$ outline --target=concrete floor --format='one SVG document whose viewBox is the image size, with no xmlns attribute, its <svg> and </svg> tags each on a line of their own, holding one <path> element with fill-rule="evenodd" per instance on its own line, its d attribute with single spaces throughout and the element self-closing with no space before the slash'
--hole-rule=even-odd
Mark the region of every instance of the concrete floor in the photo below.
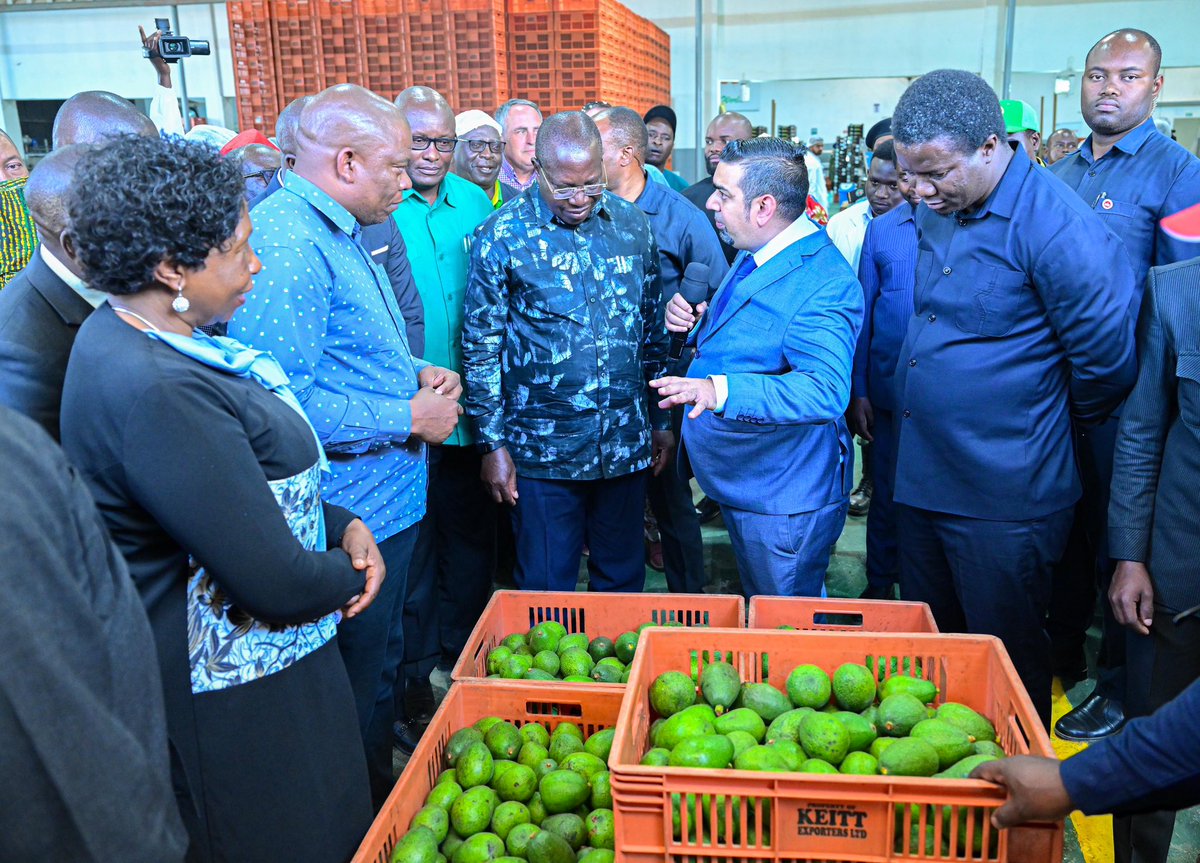
<svg viewBox="0 0 1200 863">
<path fill-rule="evenodd" d="M 832 597 L 858 597 L 865 588 L 866 518 L 849 517 L 831 558 L 826 581 L 828 594 Z M 1110 819 L 1085 819 L 1077 814 L 1067 820 L 1064 863 L 1113 863 Z M 741 593 L 741 586 L 727 533 L 721 520 L 702 526 L 709 593 Z M 1168 863 L 1200 863 L 1200 807 L 1179 814 Z M 1060 703 L 1057 708 L 1062 712 L 1086 698 L 1093 684 L 1086 681 L 1064 694 L 1069 703 Z M 645 588 L 646 592 L 668 592 L 664 575 L 647 567 Z M 448 677 L 436 673 L 432 679 L 439 699 L 449 684 Z M 1093 662 L 1099 639 L 1098 630 L 1094 628 L 1089 634 L 1089 660 Z M 585 562 L 581 562 L 578 588 L 586 591 L 587 575 Z M 394 765 L 398 775 L 407 759 L 396 750 Z M 1066 757 L 1073 752 L 1070 745 L 1063 746 L 1056 743 L 1060 757 Z"/>
</svg>

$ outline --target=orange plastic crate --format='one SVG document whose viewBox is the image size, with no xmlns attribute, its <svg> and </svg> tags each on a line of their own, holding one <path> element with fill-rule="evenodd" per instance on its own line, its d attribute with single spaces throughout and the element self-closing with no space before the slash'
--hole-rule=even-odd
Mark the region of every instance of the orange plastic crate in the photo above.
<svg viewBox="0 0 1200 863">
<path fill-rule="evenodd" d="M 586 737 L 594 732 L 615 726 L 623 697 L 622 692 L 592 688 L 579 688 L 563 691 L 560 687 L 517 681 L 507 681 L 485 684 L 478 681 L 466 681 L 453 684 L 388 798 L 353 858 L 351 863 L 387 863 L 392 850 L 407 830 L 413 817 L 420 809 L 442 770 L 445 747 L 453 733 L 487 716 L 496 716 L 520 726 L 529 722 L 540 722 L 551 731 L 559 724 L 569 721 L 578 724 Z"/>
<path fill-rule="evenodd" d="M 678 622 L 686 626 L 741 627 L 745 617 L 744 598 L 732 595 L 633 593 L 509 591 L 502 590 L 494 593 L 472 632 L 452 672 L 452 679 L 486 678 L 486 655 L 508 635 L 516 632 L 525 633 L 537 623 L 548 620 L 559 621 L 570 633 L 585 632 L 592 637 L 604 636 L 612 639 L 647 622 L 662 624 Z M 601 684 L 559 683 L 566 687 L 595 688 Z"/>
<path fill-rule="evenodd" d="M 938 629 L 928 605 L 924 603 L 883 601 L 759 596 L 753 596 L 749 605 L 749 629 L 776 629 L 786 624 L 800 630 L 883 632 L 938 633 Z"/>
<path fill-rule="evenodd" d="M 1062 859 L 1063 827 L 1061 822 L 999 832 L 994 853 L 990 850 L 996 832 L 987 817 L 1006 799 L 1004 791 L 983 781 L 876 776 L 843 776 L 651 767 L 638 764 L 649 745 L 651 682 L 665 670 L 696 674 L 718 654 L 736 666 L 745 682 L 768 682 L 782 689 L 789 671 L 799 664 L 816 664 L 830 672 L 845 662 L 863 663 L 870 658 L 888 669 L 892 658 L 919 660 L 925 675 L 940 687 L 939 700 L 962 701 L 993 720 L 1001 744 L 1008 753 L 1054 756 L 1049 739 L 999 639 L 987 636 L 915 634 L 897 635 L 709 629 L 649 629 L 640 638 L 610 757 L 618 846 L 626 863 L 672 860 L 856 861 L 860 863 L 971 860 L 983 863 L 1057 863 Z M 947 827 L 952 840 L 927 854 L 909 844 L 910 804 L 921 804 L 921 832 L 928 812 L 939 837 Z M 688 795 L 710 795 L 707 817 L 714 826 L 724 821 L 723 841 L 688 840 L 689 826 L 705 815 L 699 802 L 687 807 Z M 982 852 L 972 853 L 978 815 L 982 815 Z M 901 851 L 894 848 L 898 804 L 903 817 Z M 966 817 L 966 848 L 958 845 L 959 818 Z M 681 820 L 681 840 L 673 839 L 673 806 Z M 763 824 L 769 818 L 769 834 L 750 825 Z M 951 807 L 947 825 L 943 806 Z"/>
</svg>

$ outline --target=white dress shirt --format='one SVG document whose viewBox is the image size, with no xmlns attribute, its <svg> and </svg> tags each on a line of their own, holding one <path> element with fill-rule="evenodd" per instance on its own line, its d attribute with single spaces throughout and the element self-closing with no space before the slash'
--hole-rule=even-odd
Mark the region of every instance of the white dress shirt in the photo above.
<svg viewBox="0 0 1200 863">
<path fill-rule="evenodd" d="M 89 288 L 83 280 L 72 272 L 43 245 L 39 245 L 38 250 L 43 260 L 52 271 L 58 277 L 95 309 L 108 298 L 106 294 Z"/>
<path fill-rule="evenodd" d="M 831 241 L 851 265 L 857 275 L 861 251 L 867 226 L 873 216 L 868 200 L 864 199 L 842 210 L 829 219 L 826 230 Z"/>
</svg>

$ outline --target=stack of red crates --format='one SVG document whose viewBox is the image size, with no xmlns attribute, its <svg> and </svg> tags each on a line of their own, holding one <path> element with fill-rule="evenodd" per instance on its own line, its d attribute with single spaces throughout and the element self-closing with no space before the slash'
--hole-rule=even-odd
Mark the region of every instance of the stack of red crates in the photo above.
<svg viewBox="0 0 1200 863">
<path fill-rule="evenodd" d="M 663 31 L 614 0 L 229 0 L 228 11 L 241 127 L 272 131 L 278 111 L 290 101 L 339 83 L 359 83 L 392 100 L 403 88 L 418 84 L 439 90 L 457 111 L 477 108 L 490 112 L 511 96 L 532 99 L 547 113 L 576 108 L 596 98 L 644 111 L 654 104 L 669 103 L 669 39 Z"/>
</svg>

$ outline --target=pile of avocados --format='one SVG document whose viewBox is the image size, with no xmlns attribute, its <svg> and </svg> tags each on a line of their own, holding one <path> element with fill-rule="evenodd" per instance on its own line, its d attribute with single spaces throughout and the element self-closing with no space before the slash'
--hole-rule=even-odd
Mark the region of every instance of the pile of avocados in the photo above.
<svg viewBox="0 0 1200 863">
<path fill-rule="evenodd" d="M 551 732 L 538 722 L 518 726 L 497 717 L 487 717 L 452 734 L 445 747 L 445 769 L 391 855 L 391 863 L 479 863 L 486 860 L 501 863 L 612 863 L 615 843 L 611 788 L 607 762 L 614 729 L 599 730 L 585 739 L 578 724 L 563 721 Z"/>
</svg>

